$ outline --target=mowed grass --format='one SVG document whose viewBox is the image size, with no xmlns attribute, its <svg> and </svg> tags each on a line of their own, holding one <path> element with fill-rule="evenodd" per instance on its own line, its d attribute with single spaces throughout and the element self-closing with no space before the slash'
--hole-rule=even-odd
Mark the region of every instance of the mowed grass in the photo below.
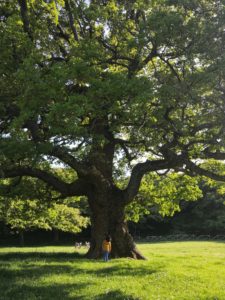
<svg viewBox="0 0 225 300">
<path fill-rule="evenodd" d="M 72 247 L 4 248 L 0 248 L 0 299 L 5 300 L 14 299 L 23 300 L 44 299 L 63 300 L 67 299 L 92 300 L 129 300 L 166 300 L 175 299 L 180 300 L 184 299 L 191 300 L 225 300 L 225 243 L 219 242 L 166 242 L 150 244 L 140 244 L 139 248 L 148 259 L 147 261 L 137 261 L 130 259 L 115 259 L 105 263 L 100 260 L 92 261 L 82 258 L 85 249 L 77 251 Z"/>
</svg>

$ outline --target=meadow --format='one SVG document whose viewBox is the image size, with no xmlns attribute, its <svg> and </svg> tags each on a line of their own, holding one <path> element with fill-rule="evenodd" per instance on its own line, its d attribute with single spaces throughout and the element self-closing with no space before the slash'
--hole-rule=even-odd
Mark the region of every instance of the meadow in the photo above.
<svg viewBox="0 0 225 300">
<path fill-rule="evenodd" d="M 83 258 L 86 249 L 75 250 L 73 246 L 35 247 L 18 248 L 12 247 L 0 247 L 0 300 L 19 300 L 56 299 L 64 300 L 68 299 L 87 300 L 170 300 L 225 300 L 225 242 L 187 242 L 166 242 L 137 245 L 149 260 L 143 261 L 137 261 L 130 259 L 113 259 L 106 263 L 99 260 L 93 261 Z"/>
</svg>

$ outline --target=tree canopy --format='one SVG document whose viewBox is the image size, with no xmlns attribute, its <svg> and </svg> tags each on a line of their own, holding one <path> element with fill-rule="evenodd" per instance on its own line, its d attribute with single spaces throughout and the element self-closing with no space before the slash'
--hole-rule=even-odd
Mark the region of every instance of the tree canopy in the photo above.
<svg viewBox="0 0 225 300">
<path fill-rule="evenodd" d="M 225 44 L 225 5 L 223 0 L 214 1 L 208 0 L 195 1 L 163 0 L 158 1 L 140 0 L 136 1 L 106 0 L 97 1 L 69 0 L 41 1 L 33 0 L 1 1 L 0 47 L 0 169 L 2 178 L 11 178 L 29 176 L 37 178 L 48 184 L 62 197 L 86 195 L 93 214 L 93 257 L 99 253 L 100 243 L 105 231 L 116 232 L 119 237 L 124 231 L 117 225 L 124 223 L 120 219 L 125 206 L 133 201 L 138 192 L 142 177 L 148 172 L 173 170 L 180 172 L 204 175 L 217 180 L 225 180 L 225 176 L 218 172 L 202 168 L 199 163 L 210 158 L 221 160 L 225 159 L 224 134 L 225 84 L 224 80 L 225 64 L 224 50 Z M 52 166 L 61 163 L 76 171 L 77 177 L 69 183 L 53 172 Z M 128 177 L 127 186 L 120 189 L 115 179 L 124 174 Z M 109 223 L 104 225 L 101 233 L 96 229 L 105 219 L 95 221 L 103 215 L 108 216 Z M 128 254 L 118 240 L 114 247 L 121 256 Z"/>
</svg>

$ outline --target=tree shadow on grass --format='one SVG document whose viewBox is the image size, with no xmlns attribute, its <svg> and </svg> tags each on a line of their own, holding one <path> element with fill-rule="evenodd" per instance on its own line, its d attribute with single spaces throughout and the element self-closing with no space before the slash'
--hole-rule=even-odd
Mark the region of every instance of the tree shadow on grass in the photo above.
<svg viewBox="0 0 225 300">
<path fill-rule="evenodd" d="M 44 300 L 55 299 L 64 300 L 68 299 L 85 300 L 91 299 L 85 295 L 85 290 L 91 283 L 86 280 L 87 275 L 93 277 L 99 278 L 110 276 L 111 277 L 131 277 L 151 275 L 158 272 L 163 266 L 159 265 L 154 267 L 149 264 L 136 265 L 132 265 L 132 262 L 121 261 L 117 260 L 106 263 L 97 261 L 96 268 L 88 268 L 86 262 L 91 260 L 79 259 L 84 257 L 78 253 L 67 253 L 62 252 L 58 253 L 44 252 L 25 252 L 21 253 L 0 253 L 0 300 L 10 300 L 14 299 L 25 300 L 34 300 L 39 299 Z M 132 296 L 124 294 L 118 290 L 110 291 L 106 294 L 101 294 L 93 297 L 93 300 L 139 300 Z M 65 264 L 68 262 L 75 262 L 75 264 Z"/>
<path fill-rule="evenodd" d="M 44 285 L 30 286 L 32 285 L 14 283 L 10 288 L 6 290 L 6 289 L 1 291 L 0 300 L 11 300 L 15 299 L 24 300 L 48 300 L 52 299 L 57 300 L 57 299 L 64 300 L 74 299 L 79 300 L 83 298 L 79 294 L 86 288 L 87 284 L 82 283 L 76 284 L 78 283 L 68 284 L 58 284 L 60 283 L 49 285 Z M 72 291 L 74 294 L 74 290 L 76 290 L 76 295 L 69 295 Z"/>
<path fill-rule="evenodd" d="M 72 253 L 64 252 L 60 252 L 56 253 L 52 252 L 41 252 L 37 251 L 39 252 L 18 252 L 4 253 L 0 253 L 0 261 L 3 260 L 9 261 L 12 260 L 19 260 L 42 259 L 46 259 L 49 261 L 67 261 L 77 259 L 85 259 L 85 255 L 77 252 Z"/>
<path fill-rule="evenodd" d="M 113 290 L 115 291 L 110 291 L 110 292 L 99 295 L 92 299 L 95 300 L 140 300 L 138 299 L 140 298 L 129 295 L 125 294 L 122 292 L 118 290 Z"/>
<path fill-rule="evenodd" d="M 30 264 L 26 265 L 26 263 L 23 263 L 20 267 L 20 269 L 16 269 L 8 268 L 8 264 L 2 265 L 0 267 L 0 286 L 1 284 L 1 279 L 4 280 L 13 280 L 15 281 L 19 279 L 20 280 L 28 280 L 32 279 L 34 280 L 39 279 L 39 278 L 48 276 L 57 275 L 59 276 L 71 274 L 73 270 L 73 268 L 69 266 L 56 265 L 52 266 L 53 265 L 48 265 L 38 266 L 34 264 Z"/>
<path fill-rule="evenodd" d="M 81 299 L 80 295 L 85 293 L 86 286 L 90 286 L 90 283 L 83 280 L 77 283 L 76 277 L 73 281 L 73 277 L 82 274 L 80 269 L 77 273 L 77 269 L 67 265 L 60 264 L 48 265 L 50 264 L 42 265 L 35 265 L 35 261 L 32 265 L 25 262 L 20 262 L 19 268 L 12 264 L 6 262 L 0 265 L 0 300 L 12 300 L 16 299 L 21 300 L 44 300 L 57 299 L 61 300 L 72 299 Z M 76 294 L 75 296 L 71 296 L 72 292 Z"/>
<path fill-rule="evenodd" d="M 67 279 L 62 276 L 68 275 L 71 279 L 74 275 L 79 277 L 84 270 L 71 266 L 53 265 L 36 266 L 34 265 L 25 265 L 25 262 L 22 269 L 4 269 L 1 265 L 0 272 L 0 288 L 1 292 L 0 296 L 0 300 L 10 300 L 14 299 L 25 300 L 37 300 L 35 299 L 47 300 L 51 299 L 58 300 L 76 299 L 77 300 L 88 300 L 90 295 L 85 296 L 85 290 L 92 283 L 83 281 L 79 282 L 65 283 Z M 114 290 L 106 293 L 93 296 L 93 300 L 138 300 L 138 298 L 124 293 L 118 290 Z M 97 279 L 99 275 L 104 276 L 107 274 L 111 276 L 134 276 L 134 273 L 127 274 L 128 268 L 122 269 L 122 272 L 118 270 L 118 266 L 105 269 L 101 269 L 96 272 L 94 271 L 85 270 L 85 277 L 88 274 L 95 275 Z M 51 276 L 59 276 L 59 278 L 51 281 Z M 135 268 L 135 273 L 141 271 L 144 276 L 143 270 Z M 43 282 L 38 280 L 43 277 Z M 60 283 L 60 276 L 63 277 Z M 48 277 L 51 282 L 48 284 Z M 149 272 L 146 269 L 145 272 Z"/>
<path fill-rule="evenodd" d="M 158 266 L 157 269 L 154 265 L 154 268 L 150 266 L 146 266 L 136 267 L 132 268 L 128 266 L 123 266 L 119 265 L 121 266 L 112 266 L 95 270 L 89 270 L 88 269 L 87 274 L 95 275 L 99 277 L 113 276 L 122 277 L 124 276 L 129 277 L 142 276 L 151 275 L 156 273 L 159 272 L 162 267 L 163 266 Z"/>
<path fill-rule="evenodd" d="M 164 266 L 163 264 L 151 266 L 150 264 L 140 265 L 132 265 L 132 262 L 121 262 L 112 260 L 108 263 L 102 262 L 102 267 L 99 268 L 99 264 L 102 261 L 91 261 L 93 263 L 98 263 L 98 267 L 94 269 L 86 269 L 78 266 L 78 263 L 81 267 L 83 263 L 91 262 L 87 259 L 85 259 L 84 255 L 77 253 L 70 253 L 62 252 L 58 253 L 46 252 L 22 252 L 18 253 L 0 253 L 0 270 L 4 271 L 7 267 L 9 265 L 19 261 L 21 269 L 20 271 L 23 272 L 23 276 L 26 276 L 26 272 L 32 272 L 36 277 L 44 275 L 48 273 L 59 274 L 59 272 L 80 275 L 84 274 L 101 277 L 110 276 L 131 276 L 129 277 L 136 276 L 150 275 L 159 272 Z M 66 265 L 67 262 L 75 262 L 75 265 Z M 37 264 L 43 262 L 43 260 L 45 264 L 41 266 Z M 0 279 L 2 276 L 0 272 Z M 51 263 L 57 263 L 53 265 Z M 27 274 L 29 277 L 29 273 Z"/>
</svg>

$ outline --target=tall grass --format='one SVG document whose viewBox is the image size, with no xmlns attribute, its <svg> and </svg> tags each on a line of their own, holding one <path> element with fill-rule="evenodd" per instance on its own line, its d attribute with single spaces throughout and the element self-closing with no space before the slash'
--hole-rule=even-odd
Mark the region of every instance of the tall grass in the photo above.
<svg viewBox="0 0 225 300">
<path fill-rule="evenodd" d="M 162 242 L 164 243 L 144 244 L 138 246 L 148 259 L 147 261 L 137 261 L 130 259 L 116 259 L 105 263 L 101 260 L 93 261 L 82 258 L 85 248 L 76 253 L 72 246 L 67 247 L 0 248 L 0 300 L 23 300 L 44 299 L 63 300 L 67 299 L 92 300 L 168 300 L 172 299 L 183 300 L 225 300 L 225 243 L 215 242 Z"/>
</svg>

